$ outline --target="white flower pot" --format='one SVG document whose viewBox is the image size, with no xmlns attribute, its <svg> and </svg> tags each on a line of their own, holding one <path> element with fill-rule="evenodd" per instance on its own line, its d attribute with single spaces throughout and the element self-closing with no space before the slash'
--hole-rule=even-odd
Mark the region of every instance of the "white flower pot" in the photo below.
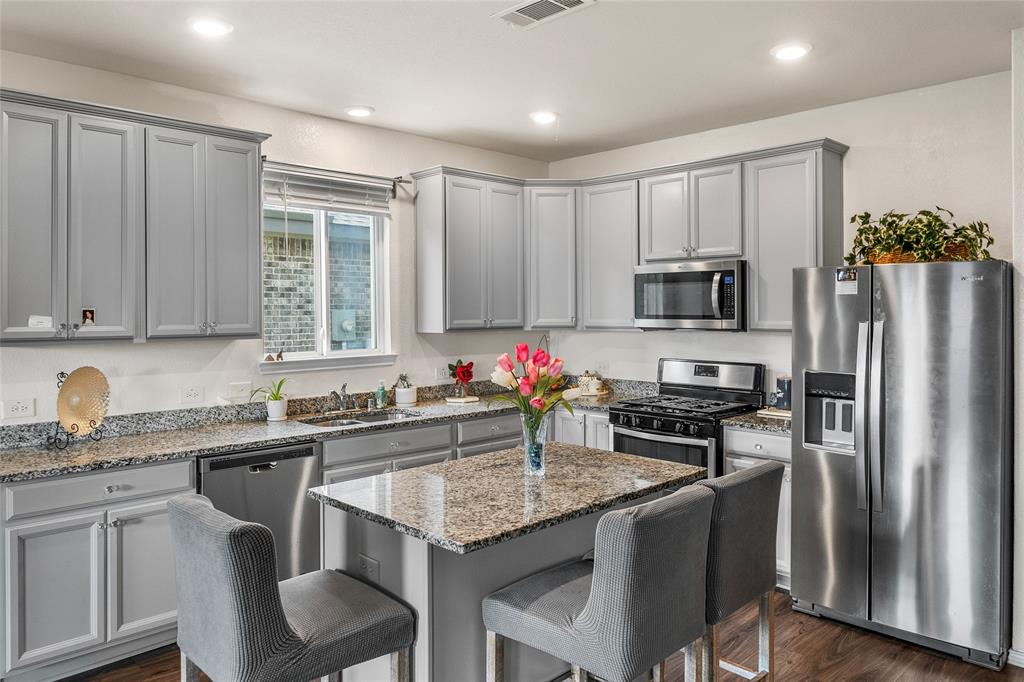
<svg viewBox="0 0 1024 682">
<path fill-rule="evenodd" d="M 287 406 L 288 402 L 287 397 L 279 400 L 267 400 L 266 403 L 268 416 L 267 417 L 267 421 L 274 422 L 287 420 Z"/>
<path fill-rule="evenodd" d="M 395 387 L 395 401 L 397 406 L 411 406 L 416 404 L 417 400 L 417 389 L 415 386 L 407 388 Z"/>
</svg>

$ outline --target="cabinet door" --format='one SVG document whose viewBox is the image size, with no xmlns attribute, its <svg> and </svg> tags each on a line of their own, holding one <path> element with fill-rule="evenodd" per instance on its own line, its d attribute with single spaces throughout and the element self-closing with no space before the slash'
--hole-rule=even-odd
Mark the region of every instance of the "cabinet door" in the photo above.
<svg viewBox="0 0 1024 682">
<path fill-rule="evenodd" d="M 0 148 L 0 338 L 8 340 L 64 338 L 67 320 L 67 215 L 66 194 L 67 172 L 67 115 L 57 111 L 14 103 L 0 102 L 2 117 L 2 144 Z"/>
<path fill-rule="evenodd" d="M 457 448 L 457 458 L 460 459 L 520 447 L 522 444 L 522 436 L 507 439 L 490 441 L 474 445 Z"/>
<path fill-rule="evenodd" d="M 153 337 L 205 335 L 207 327 L 205 209 L 205 136 L 193 133 L 152 127 L 147 129 L 146 166 L 147 238 L 147 335 Z"/>
<path fill-rule="evenodd" d="M 487 183 L 477 180 L 447 176 L 445 184 L 445 221 L 446 305 L 447 329 L 484 329 L 488 318 L 487 303 L 488 292 L 487 281 L 486 205 Z"/>
<path fill-rule="evenodd" d="M 813 150 L 751 161 L 744 163 L 744 209 L 745 237 L 748 266 L 748 312 L 751 329 L 788 330 L 792 328 L 792 269 L 799 267 L 811 267 L 817 264 L 816 156 Z"/>
<path fill-rule="evenodd" d="M 5 534 L 6 611 L 5 616 L 5 671 L 58 658 L 104 642 L 104 524 L 105 516 L 103 510 L 55 517 L 7 528 Z"/>
<path fill-rule="evenodd" d="M 322 567 L 326 569 L 344 568 L 347 564 L 346 559 L 346 549 L 350 535 L 358 524 L 358 520 L 350 514 L 328 505 L 322 505 L 322 528 L 321 557 Z M 323 484 L 327 485 L 382 474 L 391 470 L 392 460 L 380 460 L 375 462 L 365 463 L 340 467 L 326 471 L 323 475 Z"/>
<path fill-rule="evenodd" d="M 583 328 L 607 328 L 632 329 L 634 324 L 633 269 L 637 259 L 637 181 L 626 181 L 581 188 L 581 200 Z"/>
<path fill-rule="evenodd" d="M 558 409 L 555 414 L 555 428 L 556 426 L 555 441 L 582 446 L 586 445 L 585 430 L 585 418 L 581 411 L 571 414 L 563 409 Z"/>
<path fill-rule="evenodd" d="M 587 447 L 604 450 L 612 450 L 609 431 L 609 417 L 607 413 L 592 412 L 588 412 L 584 415 L 585 423 L 585 444 Z"/>
<path fill-rule="evenodd" d="M 523 190 L 521 186 L 488 182 L 487 192 L 488 227 L 487 238 L 488 326 L 494 328 L 520 328 L 524 327 L 523 244 Z"/>
<path fill-rule="evenodd" d="M 691 256 L 690 235 L 689 181 L 687 172 L 640 179 L 640 259 L 644 263 L 687 258 Z"/>
<path fill-rule="evenodd" d="M 397 471 L 448 461 L 452 459 L 452 453 L 451 449 L 446 449 L 437 451 L 405 456 L 394 460 L 392 470 Z"/>
<path fill-rule="evenodd" d="M 206 290 L 207 320 L 209 332 L 216 335 L 257 336 L 261 331 L 261 272 L 259 144 L 212 137 L 206 142 Z"/>
<path fill-rule="evenodd" d="M 140 252 L 144 239 L 144 220 L 142 194 L 142 128 L 135 124 L 72 114 L 70 134 L 68 289 L 68 316 L 72 339 L 111 338 L 129 338 L 135 335 L 140 291 L 138 279 Z M 87 319 L 86 310 L 93 312 L 91 319 Z"/>
<path fill-rule="evenodd" d="M 690 254 L 696 258 L 718 258 L 742 255 L 741 186 L 742 175 L 740 164 L 730 164 L 723 166 L 690 171 Z"/>
<path fill-rule="evenodd" d="M 176 623 L 176 598 L 174 560 L 166 498 L 161 500 L 116 508 L 107 511 L 107 617 L 108 639 L 112 641 L 168 628 Z"/>
<path fill-rule="evenodd" d="M 532 188 L 528 190 L 529 242 L 529 259 L 527 288 L 529 292 L 528 326 L 547 329 L 556 328 L 572 328 L 576 326 L 576 188 Z"/>
<path fill-rule="evenodd" d="M 792 473 L 790 464 L 785 464 L 779 502 L 777 526 L 776 557 L 777 573 L 787 581 L 790 575 L 791 535 L 791 507 Z M 765 460 L 743 456 L 732 452 L 727 451 L 724 458 L 725 462 L 725 474 L 747 469 Z"/>
</svg>

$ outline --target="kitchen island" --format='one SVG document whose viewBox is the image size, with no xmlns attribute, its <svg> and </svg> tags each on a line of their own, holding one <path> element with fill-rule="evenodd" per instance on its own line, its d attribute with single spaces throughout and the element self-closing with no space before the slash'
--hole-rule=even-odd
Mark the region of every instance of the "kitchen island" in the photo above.
<svg viewBox="0 0 1024 682">
<path fill-rule="evenodd" d="M 375 577 L 380 586 L 408 602 L 417 611 L 417 640 L 413 659 L 416 680 L 483 680 L 485 633 L 481 617 L 481 599 L 488 593 L 542 569 L 580 556 L 592 548 L 600 511 L 638 503 L 672 487 L 686 485 L 706 476 L 703 468 L 553 442 L 546 447 L 547 471 L 543 479 L 523 476 L 523 450 L 515 449 L 311 488 L 309 495 L 325 505 L 325 514 L 345 514 L 341 538 L 325 538 L 325 546 L 334 542 L 341 550 L 327 567 Z M 568 665 L 540 652 L 509 642 L 506 648 L 506 675 L 508 680 L 547 680 L 567 671 Z M 386 658 L 345 671 L 345 682 L 386 679 Z"/>
</svg>

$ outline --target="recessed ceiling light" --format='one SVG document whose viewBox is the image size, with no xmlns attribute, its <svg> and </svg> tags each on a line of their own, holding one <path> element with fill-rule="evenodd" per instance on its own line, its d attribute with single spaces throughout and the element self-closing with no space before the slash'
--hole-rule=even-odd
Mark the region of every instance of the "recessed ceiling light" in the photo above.
<svg viewBox="0 0 1024 682">
<path fill-rule="evenodd" d="M 375 111 L 374 107 L 366 105 L 354 105 L 345 108 L 344 111 L 347 115 L 360 118 L 367 117 L 373 114 Z"/>
<path fill-rule="evenodd" d="M 800 42 L 790 42 L 777 45 L 770 50 L 771 55 L 782 61 L 792 61 L 797 60 L 805 56 L 812 48 L 811 44 Z"/>
<path fill-rule="evenodd" d="M 542 125 L 548 125 L 555 122 L 558 118 L 558 114 L 550 111 L 537 111 L 530 114 L 530 118 L 537 124 Z"/>
<path fill-rule="evenodd" d="M 198 18 L 193 20 L 191 26 L 194 31 L 205 37 L 221 37 L 230 33 L 235 29 L 232 24 L 220 20 L 209 18 Z"/>
</svg>

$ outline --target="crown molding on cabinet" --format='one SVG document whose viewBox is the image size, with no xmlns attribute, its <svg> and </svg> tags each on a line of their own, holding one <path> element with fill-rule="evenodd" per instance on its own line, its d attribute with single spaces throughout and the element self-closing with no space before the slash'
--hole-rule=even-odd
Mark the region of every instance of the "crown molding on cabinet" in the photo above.
<svg viewBox="0 0 1024 682">
<path fill-rule="evenodd" d="M 269 138 L 271 134 L 228 127 L 203 124 L 132 110 L 46 96 L 8 88 L 0 88 L 0 100 L 37 106 L 75 113 L 116 119 L 161 127 L 168 127 L 202 134 L 260 143 Z"/>
<path fill-rule="evenodd" d="M 696 161 L 596 177 L 579 179 L 524 179 L 443 165 L 438 165 L 414 172 L 410 175 L 417 180 L 439 174 L 528 186 L 585 186 L 631 180 L 747 161 L 784 154 L 819 149 L 834 152 L 842 156 L 849 150 L 848 146 L 829 138 L 822 138 L 807 141 Z"/>
</svg>

